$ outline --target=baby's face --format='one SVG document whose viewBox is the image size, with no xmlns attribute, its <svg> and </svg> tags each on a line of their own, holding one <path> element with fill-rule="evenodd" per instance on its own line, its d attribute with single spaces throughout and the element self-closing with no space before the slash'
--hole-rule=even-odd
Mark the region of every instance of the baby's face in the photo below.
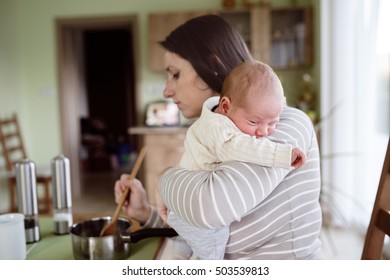
<svg viewBox="0 0 390 280">
<path fill-rule="evenodd" d="M 228 111 L 227 115 L 243 133 L 257 137 L 255 138 L 265 137 L 273 133 L 275 129 L 276 125 L 279 120 L 280 114 L 284 107 L 284 103 L 280 99 L 270 96 L 268 97 L 263 96 L 259 97 L 255 97 L 250 100 L 243 108 L 242 106 L 238 107 L 233 104 L 231 110 Z"/>
</svg>

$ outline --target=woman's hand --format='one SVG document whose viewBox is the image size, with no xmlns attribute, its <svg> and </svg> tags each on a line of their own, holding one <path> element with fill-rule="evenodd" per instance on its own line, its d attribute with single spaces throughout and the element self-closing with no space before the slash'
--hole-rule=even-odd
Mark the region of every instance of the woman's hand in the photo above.
<svg viewBox="0 0 390 280">
<path fill-rule="evenodd" d="M 164 222 L 167 223 L 168 210 L 161 197 L 159 189 L 157 187 L 156 192 L 156 197 L 155 195 L 156 203 L 156 208 L 159 215 Z"/>
<path fill-rule="evenodd" d="M 115 202 L 118 203 L 123 192 L 128 186 L 130 188 L 129 197 L 124 203 L 123 210 L 129 218 L 136 220 L 142 224 L 146 222 L 149 218 L 151 213 L 151 208 L 149 202 L 148 202 L 146 193 L 140 181 L 136 179 L 130 179 L 128 174 L 122 174 L 119 180 L 116 181 L 114 189 L 115 195 Z"/>
</svg>

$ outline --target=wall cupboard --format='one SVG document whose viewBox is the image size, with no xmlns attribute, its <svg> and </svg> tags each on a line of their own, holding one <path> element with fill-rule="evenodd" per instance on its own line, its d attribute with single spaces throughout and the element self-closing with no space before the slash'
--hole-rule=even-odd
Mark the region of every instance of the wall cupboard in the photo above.
<svg viewBox="0 0 390 280">
<path fill-rule="evenodd" d="M 229 22 L 232 26 L 238 30 L 246 42 L 254 58 L 268 63 L 276 69 L 288 69 L 311 65 L 313 58 L 313 20 L 312 9 L 310 6 L 298 7 L 270 8 L 269 6 L 258 6 L 246 9 L 229 9 L 217 11 L 190 12 L 170 13 L 157 13 L 149 14 L 148 22 L 149 38 L 149 70 L 156 72 L 164 72 L 163 55 L 164 51 L 158 42 L 162 40 L 177 26 L 194 17 L 211 13 L 219 15 Z"/>
</svg>

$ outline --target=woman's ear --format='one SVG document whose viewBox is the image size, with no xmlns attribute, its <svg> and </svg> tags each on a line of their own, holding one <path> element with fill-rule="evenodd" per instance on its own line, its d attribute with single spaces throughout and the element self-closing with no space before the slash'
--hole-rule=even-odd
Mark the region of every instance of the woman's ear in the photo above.
<svg viewBox="0 0 390 280">
<path fill-rule="evenodd" d="M 227 115 L 231 108 L 231 99 L 225 96 L 221 98 L 218 107 L 218 111 L 220 114 Z"/>
</svg>

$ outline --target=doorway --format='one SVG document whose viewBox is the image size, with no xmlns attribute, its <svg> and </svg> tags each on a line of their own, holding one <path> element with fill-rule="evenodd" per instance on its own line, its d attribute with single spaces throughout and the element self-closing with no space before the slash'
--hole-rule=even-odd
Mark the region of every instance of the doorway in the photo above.
<svg viewBox="0 0 390 280">
<path fill-rule="evenodd" d="M 71 165 L 72 197 L 78 198 L 83 194 L 84 188 L 81 178 L 82 172 L 107 172 L 127 162 L 130 149 L 136 149 L 136 140 L 126 132 L 129 127 L 137 125 L 137 68 L 137 50 L 135 42 L 137 42 L 137 15 L 129 16 L 67 19 L 60 19 L 56 20 L 59 85 L 62 152 L 70 159 Z M 86 141 L 92 139 L 99 140 L 94 143 Z"/>
</svg>

